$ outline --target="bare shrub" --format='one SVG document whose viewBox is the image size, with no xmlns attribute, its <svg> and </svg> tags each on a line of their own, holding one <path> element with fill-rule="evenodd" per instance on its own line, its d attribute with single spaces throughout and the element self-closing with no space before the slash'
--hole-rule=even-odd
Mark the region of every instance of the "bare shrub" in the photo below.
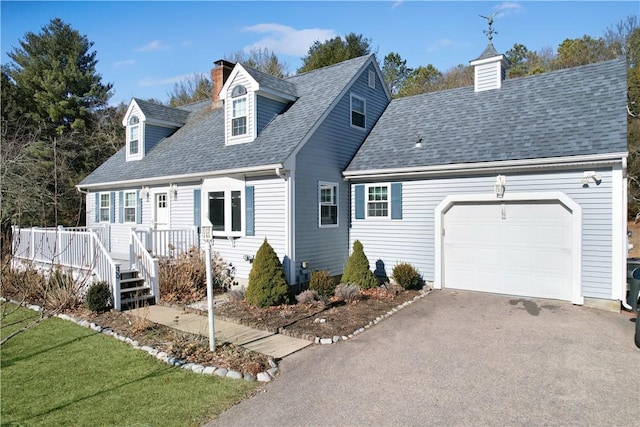
<svg viewBox="0 0 640 427">
<path fill-rule="evenodd" d="M 67 273 L 58 268 L 52 272 L 48 279 L 46 287 L 41 290 L 42 295 L 42 299 L 46 308 L 58 310 L 72 310 L 78 307 L 82 304 L 82 291 L 83 285 L 73 277 L 71 273 Z"/>
<path fill-rule="evenodd" d="M 13 299 L 17 301 L 27 301 L 35 303 L 41 302 L 39 298 L 45 281 L 44 277 L 34 269 L 30 268 L 24 270 L 20 270 L 8 267 L 2 269 L 2 274 L 0 288 L 2 296 Z"/>
<path fill-rule="evenodd" d="M 313 290 L 306 290 L 295 296 L 297 302 L 300 304 L 312 304 L 318 301 L 320 301 L 321 298 L 317 291 Z"/>
<path fill-rule="evenodd" d="M 245 292 L 242 290 L 232 290 L 227 293 L 228 299 L 230 302 L 234 303 L 238 303 L 243 301 L 245 297 Z"/>
<path fill-rule="evenodd" d="M 359 286 L 351 284 L 340 284 L 336 287 L 334 295 L 339 301 L 343 301 L 347 303 L 352 303 L 357 301 L 360 297 L 360 290 Z"/>
<path fill-rule="evenodd" d="M 202 300 L 206 295 L 206 265 L 202 254 L 197 247 L 192 247 L 187 252 L 174 256 L 159 259 L 159 280 L 160 292 L 162 300 L 169 302 L 189 303 Z M 216 254 L 212 259 L 212 271 L 214 290 L 221 290 L 229 286 L 231 278 L 226 274 L 230 267 Z"/>
</svg>

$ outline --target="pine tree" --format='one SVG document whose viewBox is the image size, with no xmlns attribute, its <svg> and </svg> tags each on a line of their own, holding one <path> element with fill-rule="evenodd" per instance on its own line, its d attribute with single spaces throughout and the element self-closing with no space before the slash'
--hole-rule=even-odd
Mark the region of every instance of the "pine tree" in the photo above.
<svg viewBox="0 0 640 427">
<path fill-rule="evenodd" d="M 362 289 L 367 289 L 377 287 L 379 284 L 375 276 L 369 267 L 369 262 L 363 250 L 363 244 L 358 240 L 356 240 L 353 245 L 353 251 L 347 261 L 344 272 L 341 279 L 341 283 L 346 284 L 353 284 L 358 286 Z"/>
<path fill-rule="evenodd" d="M 287 303 L 289 298 L 289 290 L 283 267 L 275 251 L 265 238 L 263 243 L 256 254 L 249 277 L 249 282 L 245 297 L 249 304 L 259 307 L 265 307 Z"/>
</svg>

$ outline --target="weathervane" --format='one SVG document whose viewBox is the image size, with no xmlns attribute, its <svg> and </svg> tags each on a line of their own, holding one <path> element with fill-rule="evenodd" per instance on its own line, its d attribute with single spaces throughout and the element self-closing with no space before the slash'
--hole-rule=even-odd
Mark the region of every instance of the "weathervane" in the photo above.
<svg viewBox="0 0 640 427">
<path fill-rule="evenodd" d="M 489 42 L 491 43 L 493 38 L 493 34 L 497 34 L 499 33 L 492 28 L 494 17 L 497 13 L 498 12 L 494 12 L 493 14 L 487 17 L 488 16 L 478 15 L 482 18 L 486 19 L 488 23 L 489 29 L 487 30 L 483 30 L 483 33 L 487 35 Z"/>
</svg>

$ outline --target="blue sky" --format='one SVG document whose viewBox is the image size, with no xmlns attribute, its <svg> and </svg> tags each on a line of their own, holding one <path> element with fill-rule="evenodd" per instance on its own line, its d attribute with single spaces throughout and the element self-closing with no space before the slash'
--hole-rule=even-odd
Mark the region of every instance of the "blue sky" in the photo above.
<svg viewBox="0 0 640 427">
<path fill-rule="evenodd" d="M 104 81 L 115 84 L 111 104 L 129 101 L 131 97 L 156 98 L 165 101 L 175 82 L 195 73 L 209 74 L 213 62 L 230 53 L 254 47 L 266 47 L 274 51 L 293 73 L 301 64 L 301 59 L 314 41 L 354 32 L 370 39 L 374 51 L 380 60 L 389 52 L 398 52 L 410 67 L 432 64 L 443 72 L 459 64 L 466 64 L 482 52 L 488 42 L 483 32 L 487 22 L 478 16 L 496 13 L 494 45 L 499 52 L 504 52 L 518 42 L 533 50 L 549 47 L 555 49 L 565 38 L 579 38 L 586 34 L 596 38 L 602 36 L 606 29 L 631 15 L 640 15 L 640 1 L 466 1 L 279 1 L 231 2 L 213 1 L 174 2 L 170 1 L 110 2 L 15 2 L 2 0 L 0 4 L 2 63 L 9 61 L 7 55 L 29 31 L 36 33 L 53 18 L 58 17 L 92 41 L 98 58 L 98 70 Z"/>
</svg>

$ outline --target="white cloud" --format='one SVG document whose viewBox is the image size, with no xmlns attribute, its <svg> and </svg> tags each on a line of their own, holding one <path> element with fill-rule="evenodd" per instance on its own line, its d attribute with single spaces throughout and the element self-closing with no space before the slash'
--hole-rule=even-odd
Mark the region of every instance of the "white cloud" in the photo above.
<svg viewBox="0 0 640 427">
<path fill-rule="evenodd" d="M 114 68 L 121 68 L 133 65 L 134 63 L 135 65 L 135 60 L 131 59 L 127 59 L 129 60 L 123 60 L 115 62 L 113 65 Z"/>
<path fill-rule="evenodd" d="M 495 15 L 496 18 L 501 18 L 509 15 L 518 14 L 524 11 L 524 7 L 518 2 L 510 2 L 506 1 L 494 7 Z"/>
<path fill-rule="evenodd" d="M 170 47 L 160 40 L 155 40 L 135 50 L 139 52 L 154 51 L 169 49 Z"/>
<path fill-rule="evenodd" d="M 264 23 L 243 28 L 243 31 L 265 35 L 261 39 L 251 45 L 245 47 L 244 50 L 249 51 L 253 49 L 260 49 L 267 48 L 275 53 L 280 54 L 299 56 L 304 55 L 308 52 L 309 47 L 317 40 L 322 42 L 337 36 L 334 30 L 315 28 L 298 30 L 288 26 L 274 23 Z"/>
<path fill-rule="evenodd" d="M 401 5 L 404 1 L 405 0 L 396 0 L 392 2 L 392 9 L 395 9 Z"/>
<path fill-rule="evenodd" d="M 138 82 L 138 85 L 147 87 L 152 86 L 160 86 L 173 84 L 178 83 L 187 79 L 193 75 L 186 74 L 184 75 L 180 75 L 172 77 L 162 78 L 154 78 L 148 77 L 144 78 Z"/>
<path fill-rule="evenodd" d="M 464 42 L 457 42 L 453 40 L 449 39 L 439 39 L 432 43 L 427 47 L 427 51 L 430 52 L 436 51 L 444 48 L 455 47 L 462 47 L 470 45 Z"/>
</svg>

